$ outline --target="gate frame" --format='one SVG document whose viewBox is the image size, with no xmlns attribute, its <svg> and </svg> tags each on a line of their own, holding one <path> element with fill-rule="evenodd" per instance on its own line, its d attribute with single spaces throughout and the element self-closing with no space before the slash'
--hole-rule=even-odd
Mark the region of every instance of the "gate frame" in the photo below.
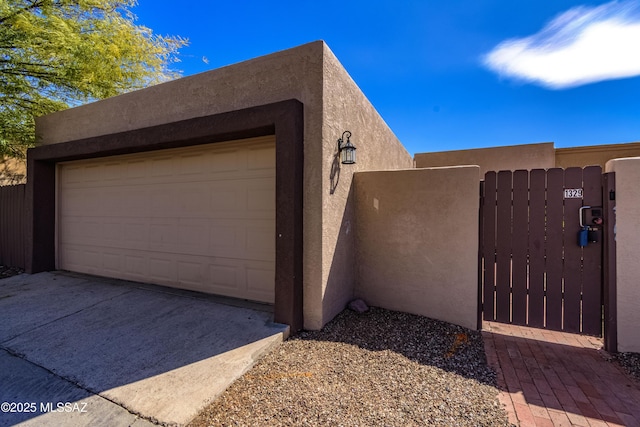
<svg viewBox="0 0 640 427">
<path fill-rule="evenodd" d="M 617 338 L 617 284 L 615 232 L 616 214 L 615 208 L 616 204 L 615 195 L 615 172 L 608 172 L 603 174 L 603 207 L 605 218 L 606 218 L 603 243 L 603 261 L 602 265 L 603 271 L 603 332 L 604 348 L 607 352 L 614 353 L 618 353 Z"/>
</svg>

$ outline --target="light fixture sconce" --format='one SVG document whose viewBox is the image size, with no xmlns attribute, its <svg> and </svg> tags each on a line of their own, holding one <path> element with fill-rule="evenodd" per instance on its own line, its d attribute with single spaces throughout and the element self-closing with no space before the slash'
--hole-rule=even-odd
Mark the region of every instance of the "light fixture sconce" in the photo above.
<svg viewBox="0 0 640 427">
<path fill-rule="evenodd" d="M 338 139 L 338 150 L 340 154 L 342 164 L 356 164 L 356 154 L 355 152 L 356 148 L 350 141 L 351 133 L 350 131 L 346 131 L 342 133 L 342 137 Z M 344 140 L 346 134 L 346 143 Z"/>
</svg>

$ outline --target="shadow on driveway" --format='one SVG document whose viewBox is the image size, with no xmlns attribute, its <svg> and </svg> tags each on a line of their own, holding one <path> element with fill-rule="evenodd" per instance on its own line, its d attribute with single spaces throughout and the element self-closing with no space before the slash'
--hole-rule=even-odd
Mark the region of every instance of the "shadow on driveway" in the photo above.
<svg viewBox="0 0 640 427">
<path fill-rule="evenodd" d="M 36 424 L 67 425 L 96 425 L 97 420 L 108 425 L 142 423 L 136 416 L 166 424 L 184 424 L 255 363 L 258 358 L 287 336 L 289 327 L 273 323 L 271 312 L 218 303 L 214 297 L 155 286 L 55 272 L 15 276 L 0 282 L 0 402 L 33 403 L 38 411 L 26 412 L 0 413 L 0 425 L 10 425 L 29 419 Z M 84 414 L 69 404 L 60 412 L 47 412 L 60 403 L 89 402 L 93 398 L 93 406 L 86 405 Z M 105 419 L 112 414 L 116 419 Z"/>
</svg>

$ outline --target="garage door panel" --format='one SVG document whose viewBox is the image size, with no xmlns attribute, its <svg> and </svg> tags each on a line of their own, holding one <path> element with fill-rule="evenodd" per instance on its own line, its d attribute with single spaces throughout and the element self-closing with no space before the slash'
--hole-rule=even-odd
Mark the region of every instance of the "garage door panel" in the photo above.
<svg viewBox="0 0 640 427">
<path fill-rule="evenodd" d="M 145 251 L 125 250 L 115 253 L 103 248 L 91 247 L 84 247 L 80 250 L 61 247 L 66 261 L 66 269 L 121 279 L 141 281 L 223 295 L 273 303 L 273 280 L 275 273 L 272 262 L 224 258 L 156 253 L 152 255 Z"/>
<path fill-rule="evenodd" d="M 224 253 L 228 253 L 238 246 L 242 236 L 241 230 L 234 226 L 228 221 L 225 223 L 219 220 L 218 225 L 212 226 L 209 231 L 209 244 L 211 253 L 218 256 Z"/>
<path fill-rule="evenodd" d="M 207 155 L 200 152 L 195 152 L 195 153 L 183 155 L 179 157 L 178 170 L 179 175 L 197 175 L 199 176 L 207 173 Z"/>
<path fill-rule="evenodd" d="M 100 257 L 100 253 L 94 250 L 90 250 L 86 247 L 81 248 L 71 247 L 65 247 L 67 246 L 61 248 L 65 253 L 65 257 L 70 267 L 85 268 L 90 272 L 95 272 L 97 268 L 101 268 L 102 264 Z M 75 271 L 75 268 L 71 269 Z"/>
<path fill-rule="evenodd" d="M 157 248 L 155 249 L 164 251 L 169 250 L 179 244 L 179 233 L 176 225 L 177 219 L 165 219 L 161 220 L 155 219 L 150 225 L 150 233 L 149 241 L 152 248 Z"/>
<path fill-rule="evenodd" d="M 58 268 L 125 279 L 136 280 L 262 301 L 273 302 L 275 270 L 275 145 L 273 136 L 245 141 L 112 157 L 64 164 L 60 169 L 58 213 Z"/>
<path fill-rule="evenodd" d="M 210 282 L 219 289 L 227 290 L 223 292 L 235 292 L 239 282 L 239 276 L 240 269 L 238 266 L 209 264 L 207 267 Z"/>
<path fill-rule="evenodd" d="M 135 187 L 131 188 L 122 189 L 119 195 L 114 196 L 116 199 L 106 200 L 105 203 L 111 204 L 115 211 L 115 215 L 125 214 L 132 217 L 141 216 L 146 216 L 150 200 L 146 191 Z M 97 197 L 104 195 L 97 187 L 95 191 Z"/>
<path fill-rule="evenodd" d="M 150 206 L 152 207 L 153 211 L 157 213 L 156 218 L 162 216 L 175 216 L 175 211 L 172 209 L 171 211 L 167 211 L 167 207 L 171 207 L 173 206 L 172 202 L 175 198 L 175 191 L 171 189 L 166 189 L 155 189 L 150 191 Z"/>
<path fill-rule="evenodd" d="M 182 219 L 178 227 L 179 245 L 179 252 L 182 253 L 195 254 L 206 253 L 208 250 L 208 235 L 209 221 L 198 219 Z"/>
<path fill-rule="evenodd" d="M 265 294 L 269 293 L 271 284 L 273 279 L 272 278 L 275 273 L 273 269 L 265 265 L 265 268 L 251 267 L 247 268 L 247 287 L 249 291 L 255 294 Z"/>
<path fill-rule="evenodd" d="M 238 189 L 232 190 L 224 187 L 224 189 L 218 188 L 214 188 L 210 189 L 210 201 L 209 211 L 211 215 L 221 218 L 233 218 L 235 213 L 240 213 L 242 210 L 242 198 L 238 196 Z"/>
<path fill-rule="evenodd" d="M 72 248 L 62 245 L 57 249 L 64 253 L 67 265 L 70 270 L 77 271 L 76 268 L 83 266 L 81 255 L 82 253 L 80 249 Z"/>
<path fill-rule="evenodd" d="M 163 281 L 167 283 L 176 282 L 178 277 L 176 261 L 170 257 L 160 257 L 157 256 L 149 258 L 149 269 L 148 273 L 150 277 L 156 281 Z"/>
<path fill-rule="evenodd" d="M 65 171 L 65 174 L 60 176 L 60 182 L 68 187 L 72 184 L 78 182 L 84 182 L 83 174 L 84 168 L 80 166 L 76 166 L 68 165 Z"/>
<path fill-rule="evenodd" d="M 172 158 L 168 155 L 164 156 L 156 156 L 149 160 L 151 164 L 150 176 L 157 178 L 160 177 L 169 177 L 174 175 Z"/>
<path fill-rule="evenodd" d="M 90 239 L 91 237 L 91 226 L 81 217 L 75 219 L 76 226 L 71 230 L 69 230 L 68 239 L 74 241 L 78 241 L 83 238 Z M 70 220 L 74 220 L 74 218 L 70 218 Z"/>
<path fill-rule="evenodd" d="M 101 255 L 99 251 L 86 251 L 82 254 L 83 262 L 90 268 L 95 269 L 99 269 L 102 265 L 102 259 Z"/>
<path fill-rule="evenodd" d="M 246 226 L 246 238 L 245 249 L 249 256 L 254 260 L 275 261 L 275 237 L 272 228 L 267 225 Z"/>
<path fill-rule="evenodd" d="M 182 262 L 178 262 L 178 281 L 187 287 L 195 287 L 200 286 L 204 282 L 204 278 L 203 271 L 204 266 L 200 263 L 192 261 L 188 262 L 184 261 Z"/>
<path fill-rule="evenodd" d="M 101 218 L 116 217 L 121 217 L 125 211 L 130 215 L 132 215 L 132 211 L 124 208 L 124 202 L 120 201 L 119 198 L 123 193 L 119 187 L 104 187 L 98 190 L 94 188 L 90 190 L 95 194 L 102 192 L 102 197 L 99 198 L 99 210 L 91 211 L 85 208 L 84 212 L 78 212 L 82 215 L 90 215 L 97 216 Z M 80 200 L 80 206 L 82 206 L 82 202 Z"/>
<path fill-rule="evenodd" d="M 275 154 L 275 150 L 272 150 L 267 147 L 256 147 L 248 150 L 247 165 L 247 169 L 252 170 L 268 170 L 272 169 L 275 164 L 276 159 Z"/>
<path fill-rule="evenodd" d="M 123 222 L 121 238 L 119 243 L 123 248 L 143 250 L 147 250 L 149 247 L 149 224 L 142 218 L 129 218 L 124 222 Z M 93 244 L 105 246 L 102 242 L 98 241 Z"/>
<path fill-rule="evenodd" d="M 128 279 L 130 278 L 135 280 L 144 281 L 149 277 L 148 270 L 147 262 L 147 258 L 146 254 L 142 253 L 136 254 L 128 253 L 123 254 L 124 264 L 124 274 L 115 277 L 119 278 Z"/>
<path fill-rule="evenodd" d="M 100 206 L 96 205 L 100 202 L 93 196 L 94 194 L 91 190 L 83 189 L 68 189 L 66 198 L 60 201 L 59 205 L 61 209 L 65 211 L 67 215 L 74 216 L 81 216 L 90 215 L 94 216 L 100 211 Z"/>
<path fill-rule="evenodd" d="M 275 261 L 275 241 L 274 230 L 269 220 L 222 220 L 213 225 L 202 219 L 167 219 L 148 221 L 143 218 L 124 218 L 122 223 L 111 221 L 98 222 L 93 219 L 79 217 L 68 219 L 76 224 L 66 233 L 65 244 L 77 246 L 99 246 L 104 248 L 142 250 L 152 252 L 164 252 L 168 253 L 243 259 L 259 261 Z"/>
<path fill-rule="evenodd" d="M 271 213 L 272 215 L 275 211 L 275 202 L 273 195 L 276 188 L 270 186 L 263 188 L 256 188 L 257 186 L 247 189 L 246 198 L 248 214 L 250 215 L 255 212 L 261 217 L 266 213 Z"/>
<path fill-rule="evenodd" d="M 126 174 L 125 176 L 129 179 L 137 179 L 144 178 L 149 175 L 147 169 L 148 165 L 148 162 L 144 160 L 135 160 L 126 162 Z M 105 170 L 105 176 L 113 176 L 115 171 Z"/>
<path fill-rule="evenodd" d="M 181 203 L 180 207 L 188 212 L 192 215 L 203 216 L 208 216 L 208 212 L 211 203 L 209 193 L 206 187 L 202 185 L 200 185 L 195 188 L 190 188 L 182 193 Z"/>
<path fill-rule="evenodd" d="M 66 185 L 69 188 L 86 188 L 93 183 L 99 182 L 103 180 L 102 167 L 94 164 L 82 166 L 80 165 L 75 166 L 70 164 L 65 170 L 65 174 L 61 178 L 61 183 Z"/>
<path fill-rule="evenodd" d="M 100 177 L 99 181 L 104 183 L 105 182 L 121 180 L 126 171 L 125 168 L 125 164 L 122 162 L 109 162 L 100 166 Z M 82 182 L 79 183 L 82 184 Z"/>
<path fill-rule="evenodd" d="M 112 273 L 110 274 L 116 273 L 122 269 L 122 257 L 120 253 L 116 253 L 104 251 L 102 255 L 102 269 L 106 271 Z"/>
<path fill-rule="evenodd" d="M 214 155 L 208 157 L 208 170 L 213 174 L 217 174 L 236 171 L 240 169 L 240 161 L 239 160 L 240 156 L 238 152 L 234 150 L 222 150 Z"/>
</svg>

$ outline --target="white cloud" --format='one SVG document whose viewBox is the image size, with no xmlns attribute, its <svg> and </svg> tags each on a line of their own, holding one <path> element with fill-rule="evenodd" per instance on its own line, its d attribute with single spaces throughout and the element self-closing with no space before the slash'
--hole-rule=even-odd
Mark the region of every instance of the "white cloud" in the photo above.
<svg viewBox="0 0 640 427">
<path fill-rule="evenodd" d="M 563 89 L 606 80 L 636 76 L 640 75 L 640 1 L 613 1 L 597 7 L 575 7 L 559 15 L 550 22 L 539 33 L 524 38 L 507 40 L 499 44 L 483 58 L 484 64 L 499 75 L 536 83 L 551 89 Z"/>
</svg>

